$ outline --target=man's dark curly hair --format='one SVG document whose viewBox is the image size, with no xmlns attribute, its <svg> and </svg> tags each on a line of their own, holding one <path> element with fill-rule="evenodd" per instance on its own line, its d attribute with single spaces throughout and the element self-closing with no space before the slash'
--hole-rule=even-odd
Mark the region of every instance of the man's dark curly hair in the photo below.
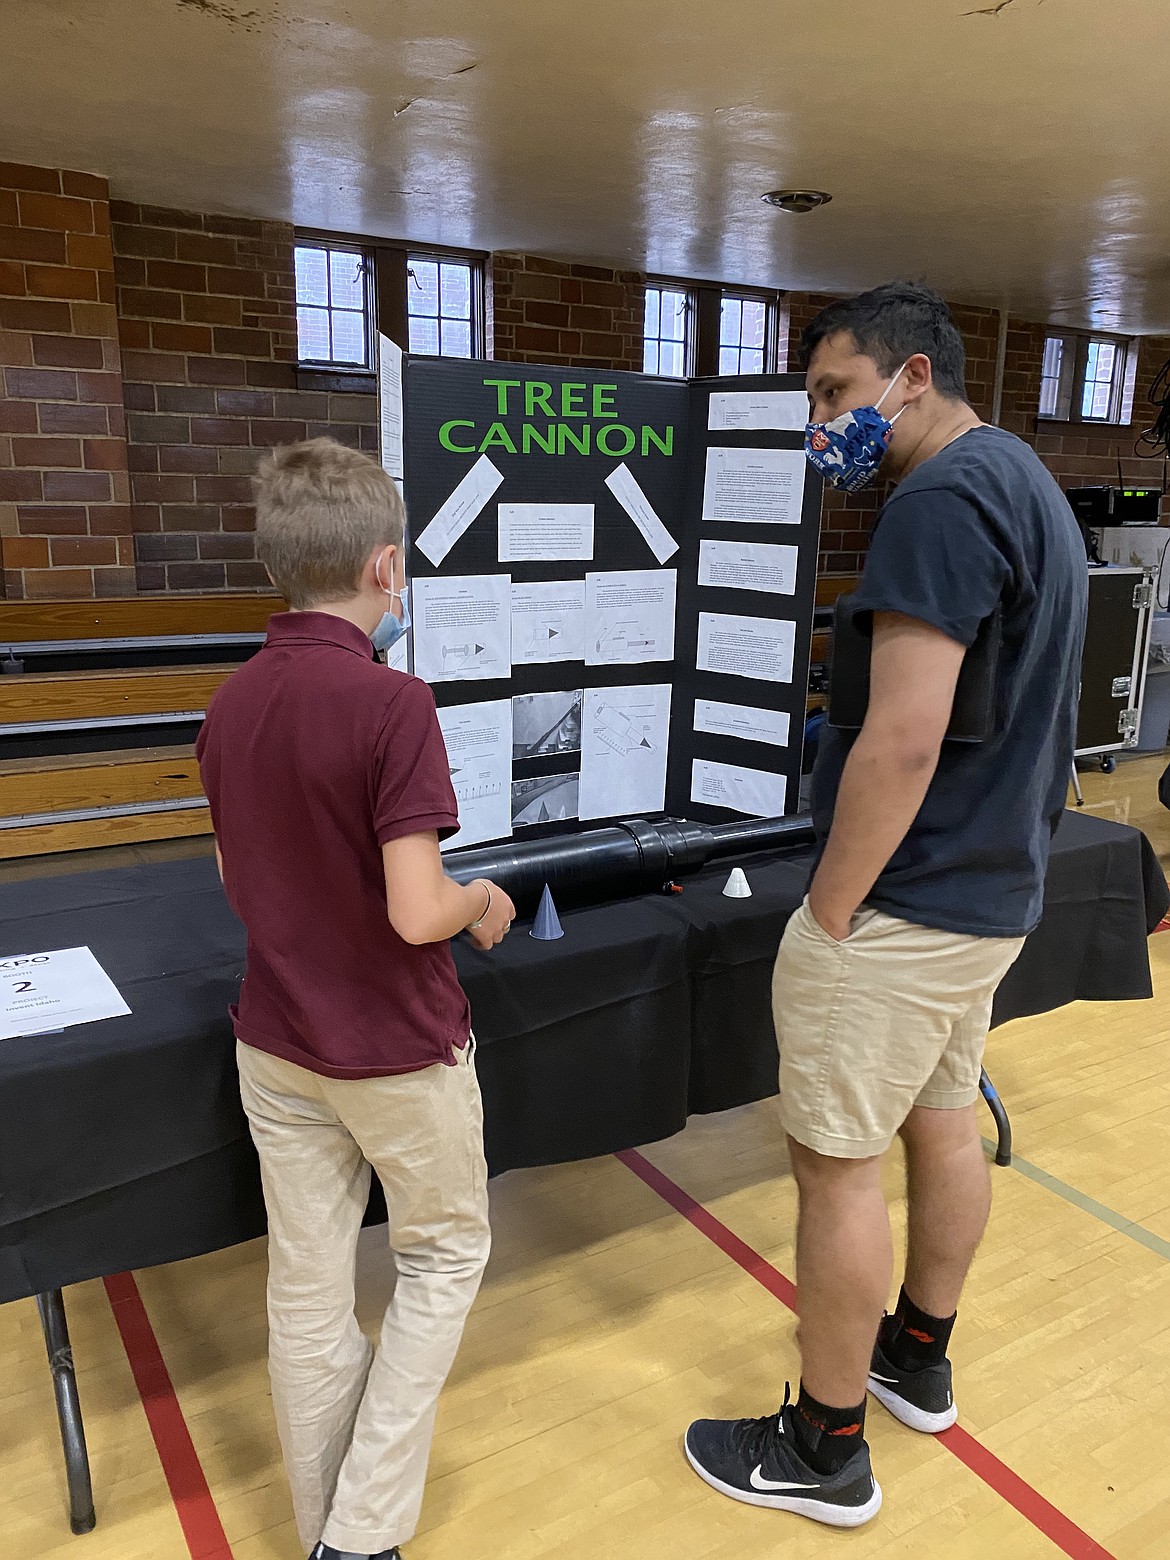
<svg viewBox="0 0 1170 1560">
<path fill-rule="evenodd" d="M 804 330 L 801 341 L 802 362 L 805 369 L 820 342 L 845 331 L 852 337 L 857 351 L 873 359 L 882 375 L 893 376 L 907 359 L 920 352 L 931 359 L 934 386 L 947 398 L 967 402 L 964 343 L 944 300 L 927 286 L 911 282 L 890 282 L 850 299 L 833 303 L 820 312 Z"/>
</svg>

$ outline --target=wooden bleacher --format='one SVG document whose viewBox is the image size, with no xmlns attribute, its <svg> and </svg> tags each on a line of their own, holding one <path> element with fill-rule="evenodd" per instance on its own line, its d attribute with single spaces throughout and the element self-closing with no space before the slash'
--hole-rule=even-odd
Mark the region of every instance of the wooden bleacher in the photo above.
<svg viewBox="0 0 1170 1560">
<path fill-rule="evenodd" d="M 51 752 L 41 756 L 0 756 L 0 859 L 210 833 L 211 826 L 191 742 L 158 745 L 169 725 L 197 725 L 211 696 L 239 663 L 212 659 L 213 650 L 245 656 L 262 638 L 269 616 L 284 605 L 276 596 L 251 594 L 48 602 L 0 602 L 0 666 L 8 665 L 0 680 L 0 755 L 11 751 L 21 738 L 36 738 L 39 746 L 62 745 L 76 732 L 96 734 L 97 751 Z M 207 647 L 207 663 L 194 665 L 118 666 L 118 659 L 150 648 L 163 658 L 180 645 L 186 653 Z M 52 654 L 101 663 L 69 670 L 36 670 Z M 114 730 L 137 745 L 102 748 L 103 733 Z"/>
<path fill-rule="evenodd" d="M 269 616 L 284 606 L 276 596 L 252 594 L 47 602 L 0 602 L 0 661 L 26 668 L 0 676 L 0 756 L 12 748 L 15 735 L 43 734 L 42 745 L 52 745 L 53 733 L 129 729 L 137 746 L 0 758 L 0 859 L 210 833 L 211 826 L 191 742 L 152 744 L 152 733 L 166 733 L 167 723 L 197 723 L 212 694 L 235 669 L 231 661 L 182 666 L 118 666 L 118 656 L 148 646 L 161 650 L 242 643 L 263 635 Z M 816 605 L 822 612 L 857 584 L 856 576 L 823 576 L 817 580 Z M 39 659 L 67 649 L 91 656 L 104 664 L 65 671 L 36 670 Z M 813 663 L 826 659 L 831 631 L 819 626 L 813 637 Z M 808 699 L 809 709 L 825 702 L 815 694 Z"/>
<path fill-rule="evenodd" d="M 279 599 L 269 594 L 223 595 L 127 598 L 34 602 L 0 601 L 0 652 L 7 646 L 41 642 L 155 638 L 250 633 L 263 633 L 272 611 L 283 609 Z"/>
<path fill-rule="evenodd" d="M 172 670 L 164 668 L 98 670 L 63 673 L 34 673 L 0 677 L 0 729 L 30 723 L 107 720 L 121 717 L 203 712 L 212 694 L 229 675 L 231 668 L 212 666 Z"/>
</svg>

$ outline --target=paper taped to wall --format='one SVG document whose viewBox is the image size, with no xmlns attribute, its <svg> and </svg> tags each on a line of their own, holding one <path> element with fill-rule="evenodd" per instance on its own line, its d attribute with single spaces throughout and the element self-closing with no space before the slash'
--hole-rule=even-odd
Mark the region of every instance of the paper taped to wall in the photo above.
<svg viewBox="0 0 1170 1560">
<path fill-rule="evenodd" d="M 634 522 L 659 563 L 664 564 L 678 549 L 678 545 L 656 512 L 626 464 L 622 463 L 606 479 L 606 485 Z"/>
<path fill-rule="evenodd" d="M 381 465 L 395 479 L 400 489 L 404 475 L 403 450 L 402 349 L 386 335 L 378 334 L 378 368 Z"/>
<path fill-rule="evenodd" d="M 795 593 L 798 555 L 797 546 L 763 544 L 743 541 L 727 542 L 702 540 L 700 546 L 698 583 L 703 586 L 791 595 Z"/>
<path fill-rule="evenodd" d="M 503 476 L 486 455 L 481 455 L 437 512 L 418 538 L 416 546 L 438 568 L 456 543 L 479 515 L 503 480 Z"/>
<path fill-rule="evenodd" d="M 506 678 L 511 675 L 511 578 L 507 574 L 414 579 L 412 590 L 413 637 L 416 675 L 428 682 Z"/>
<path fill-rule="evenodd" d="M 788 713 L 763 708 L 697 698 L 695 702 L 694 727 L 695 732 L 750 740 L 776 746 L 787 746 L 790 732 L 790 717 Z"/>
<path fill-rule="evenodd" d="M 749 816 L 778 817 L 783 815 L 786 792 L 786 777 L 755 769 L 696 759 L 692 767 L 691 802 L 720 807 Z"/>
<path fill-rule="evenodd" d="M 795 622 L 704 612 L 699 614 L 697 670 L 773 682 L 791 683 L 795 645 Z"/>
<path fill-rule="evenodd" d="M 665 801 L 671 686 L 667 684 L 605 688 L 585 690 L 582 726 L 582 751 L 579 816 L 583 820 L 662 811 Z"/>
<path fill-rule="evenodd" d="M 590 562 L 594 556 L 594 505 L 561 503 L 533 504 L 499 505 L 498 512 L 498 554 L 500 562 L 581 560 Z"/>
<path fill-rule="evenodd" d="M 712 431 L 727 431 L 764 429 L 804 433 L 808 421 L 810 400 L 804 391 L 780 391 L 754 390 L 741 392 L 712 392 L 709 402 L 708 428 Z"/>
<path fill-rule="evenodd" d="M 593 666 L 646 663 L 673 659 L 674 648 L 677 578 L 675 570 L 645 570 L 590 574 L 586 576 L 586 665 Z"/>
<path fill-rule="evenodd" d="M 512 581 L 512 657 L 514 665 L 544 664 L 585 659 L 585 581 L 572 581 L 523 583 Z"/>
<path fill-rule="evenodd" d="M 702 511 L 703 520 L 742 523 L 799 523 L 803 498 L 806 462 L 803 450 L 759 449 L 715 446 L 708 449 Z"/>
<path fill-rule="evenodd" d="M 507 699 L 473 703 L 438 709 L 438 719 L 445 740 L 452 784 L 459 805 L 460 831 L 442 844 L 442 850 L 509 837 L 512 831 L 511 794 L 512 703 Z"/>
</svg>

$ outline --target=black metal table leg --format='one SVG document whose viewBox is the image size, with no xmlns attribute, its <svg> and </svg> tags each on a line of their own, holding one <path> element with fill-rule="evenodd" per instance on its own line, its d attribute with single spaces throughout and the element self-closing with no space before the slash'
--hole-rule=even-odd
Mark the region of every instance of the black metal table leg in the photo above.
<svg viewBox="0 0 1170 1560">
<path fill-rule="evenodd" d="M 1011 1165 L 1012 1149 L 1012 1135 L 1010 1121 L 1005 1108 L 995 1088 L 985 1070 L 981 1069 L 980 1082 L 980 1090 L 991 1111 L 996 1124 L 998 1137 L 995 1161 L 997 1165 L 1007 1166 Z"/>
<path fill-rule="evenodd" d="M 88 1457 L 62 1291 L 58 1289 L 38 1295 L 37 1302 L 52 1374 L 69 1490 L 71 1527 L 74 1534 L 88 1533 L 94 1529 L 96 1522 Z"/>
</svg>

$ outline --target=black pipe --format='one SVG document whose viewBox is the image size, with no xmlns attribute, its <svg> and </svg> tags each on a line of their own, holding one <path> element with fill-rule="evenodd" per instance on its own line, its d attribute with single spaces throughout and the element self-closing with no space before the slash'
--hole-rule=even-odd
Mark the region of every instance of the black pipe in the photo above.
<svg viewBox="0 0 1170 1560">
<path fill-rule="evenodd" d="M 559 837 L 513 841 L 456 853 L 446 859 L 447 872 L 462 884 L 480 877 L 490 878 L 511 896 L 520 916 L 532 916 L 547 882 L 560 909 L 658 891 L 677 876 L 699 870 L 708 863 L 746 853 L 805 845 L 814 841 L 814 832 L 808 814 L 774 819 L 750 819 L 712 826 L 681 819 L 666 819 L 656 824 L 637 818 L 612 826 Z"/>
</svg>

